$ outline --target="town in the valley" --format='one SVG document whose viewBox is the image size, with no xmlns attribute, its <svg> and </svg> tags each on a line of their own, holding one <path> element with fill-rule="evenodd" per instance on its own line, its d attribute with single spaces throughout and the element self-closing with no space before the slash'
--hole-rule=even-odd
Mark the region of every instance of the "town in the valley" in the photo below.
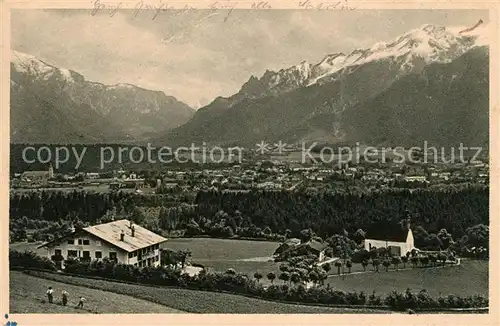
<svg viewBox="0 0 500 326">
<path fill-rule="evenodd" d="M 231 314 L 485 314 L 491 313 L 490 255 L 490 181 L 495 176 L 490 157 L 490 64 L 492 14 L 486 10 L 405 9 L 391 10 L 329 10 L 306 0 L 300 9 L 242 10 L 219 4 L 207 9 L 176 11 L 169 5 L 152 18 L 141 11 L 107 7 L 99 2 L 94 10 L 11 10 L 10 96 L 9 215 L 9 314 L 55 314 L 97 314 L 167 314 L 174 313 Z"/>
</svg>

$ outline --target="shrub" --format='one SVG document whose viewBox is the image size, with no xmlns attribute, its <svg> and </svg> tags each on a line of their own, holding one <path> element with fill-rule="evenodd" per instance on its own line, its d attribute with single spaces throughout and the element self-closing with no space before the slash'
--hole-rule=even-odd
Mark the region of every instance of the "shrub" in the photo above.
<svg viewBox="0 0 500 326">
<path fill-rule="evenodd" d="M 9 250 L 9 266 L 11 267 L 34 268 L 51 270 L 55 271 L 57 269 L 55 263 L 49 259 L 45 257 L 40 257 L 35 253 L 31 251 L 20 252 L 13 250 Z"/>
</svg>

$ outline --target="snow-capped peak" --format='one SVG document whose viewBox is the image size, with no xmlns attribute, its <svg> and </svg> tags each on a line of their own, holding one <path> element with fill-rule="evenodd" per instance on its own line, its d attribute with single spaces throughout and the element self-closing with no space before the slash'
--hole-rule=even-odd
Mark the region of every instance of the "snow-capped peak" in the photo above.
<svg viewBox="0 0 500 326">
<path fill-rule="evenodd" d="M 424 59 L 426 63 L 435 62 L 447 62 L 464 53 L 474 45 L 474 40 L 449 31 L 445 27 L 426 24 L 403 35 L 389 42 L 379 42 L 372 47 L 360 58 L 353 63 L 357 65 L 377 60 L 400 57 L 406 57 L 406 63 L 411 64 L 412 59 L 419 58 Z"/>
<path fill-rule="evenodd" d="M 402 62 L 401 69 L 406 70 L 412 68 L 415 61 L 422 61 L 426 63 L 437 62 L 444 63 L 449 62 L 459 56 L 466 52 L 475 46 L 487 45 L 487 27 L 483 25 L 476 28 L 472 31 L 465 33 L 459 33 L 465 28 L 447 28 L 443 26 L 438 26 L 426 24 L 418 28 L 411 30 L 403 35 L 388 42 L 379 42 L 367 49 L 356 49 L 347 56 L 341 55 L 327 56 L 319 63 L 313 67 L 313 75 L 308 85 L 314 84 L 319 80 L 335 73 L 347 67 L 362 65 L 373 61 L 391 59 L 401 58 Z"/>
<path fill-rule="evenodd" d="M 54 67 L 51 67 L 35 57 L 21 52 L 16 51 L 12 51 L 11 60 L 15 68 L 19 72 L 23 72 L 27 73 L 29 72 L 34 73 L 38 75 L 44 75 L 53 71 Z"/>
<path fill-rule="evenodd" d="M 35 76 L 42 79 L 47 80 L 54 75 L 59 76 L 67 82 L 74 82 L 73 76 L 71 71 L 67 69 L 59 68 L 54 67 L 31 55 L 17 51 L 11 50 L 11 62 L 14 66 L 17 72 L 30 75 Z"/>
<path fill-rule="evenodd" d="M 242 86 L 241 92 L 252 98 L 276 94 L 293 90 L 299 87 L 305 87 L 320 83 L 328 82 L 337 78 L 338 73 L 349 74 L 362 65 L 369 63 L 390 60 L 391 69 L 399 69 L 403 75 L 411 71 L 416 71 L 431 63 L 445 63 L 450 62 L 474 47 L 487 44 L 487 27 L 481 22 L 469 28 L 462 27 L 460 28 L 439 26 L 425 24 L 391 40 L 378 42 L 366 49 L 355 49 L 347 55 L 343 53 L 334 53 L 326 56 L 316 64 L 309 64 L 306 60 L 294 66 L 276 71 L 267 71 L 259 78 L 253 76 Z"/>
<path fill-rule="evenodd" d="M 295 69 L 299 74 L 299 79 L 304 80 L 308 79 L 310 75 L 311 69 L 311 65 L 306 61 L 302 61 L 302 62 L 294 67 L 294 71 Z"/>
</svg>

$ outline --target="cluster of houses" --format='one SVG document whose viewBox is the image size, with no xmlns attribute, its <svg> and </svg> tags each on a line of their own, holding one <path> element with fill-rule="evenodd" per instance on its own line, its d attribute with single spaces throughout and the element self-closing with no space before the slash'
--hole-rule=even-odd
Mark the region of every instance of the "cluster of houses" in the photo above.
<svg viewBox="0 0 500 326">
<path fill-rule="evenodd" d="M 298 184 L 320 185 L 329 183 L 333 180 L 352 180 L 356 179 L 367 184 L 380 184 L 384 186 L 390 186 L 393 182 L 404 181 L 410 183 L 423 183 L 428 184 L 462 182 L 480 182 L 487 183 L 489 179 L 489 165 L 481 162 L 474 164 L 430 165 L 419 165 L 407 166 L 400 164 L 389 164 L 385 166 L 369 164 L 361 164 L 352 166 L 345 164 L 341 167 L 329 167 L 318 165 L 305 165 L 278 158 L 273 160 L 263 160 L 238 164 L 212 169 L 165 171 L 156 181 L 156 187 L 171 188 L 178 188 L 195 191 L 206 189 L 230 190 L 239 189 L 246 190 L 254 188 L 268 190 L 295 189 Z M 84 184 L 107 184 L 112 191 L 127 188 L 141 189 L 147 186 L 146 180 L 141 176 L 122 170 L 104 173 L 90 172 L 73 175 L 56 175 L 51 164 L 46 171 L 26 171 L 14 176 L 13 184 L 30 185 L 44 185 L 54 187 L 74 186 Z"/>
<path fill-rule="evenodd" d="M 31 188 L 70 188 L 88 186 L 99 186 L 103 185 L 108 186 L 110 190 L 129 189 L 140 189 L 146 186 L 145 179 L 132 172 L 130 173 L 123 170 L 115 171 L 110 173 L 82 172 L 70 175 L 66 174 L 56 174 L 51 163 L 46 170 L 32 171 L 27 171 L 15 174 L 11 181 L 12 187 Z"/>
</svg>

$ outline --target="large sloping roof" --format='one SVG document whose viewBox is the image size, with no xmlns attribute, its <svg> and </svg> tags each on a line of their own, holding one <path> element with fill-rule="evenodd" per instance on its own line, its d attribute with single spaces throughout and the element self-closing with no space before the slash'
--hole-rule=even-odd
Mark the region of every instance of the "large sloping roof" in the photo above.
<svg viewBox="0 0 500 326">
<path fill-rule="evenodd" d="M 131 221 L 123 219 L 124 220 L 119 220 L 84 228 L 83 230 L 107 242 L 128 252 L 130 252 L 166 241 L 167 239 L 148 230 L 138 225 L 134 224 L 135 232 L 134 236 L 131 235 L 130 222 Z M 124 234 L 124 240 L 120 241 L 120 235 L 123 230 Z"/>
<path fill-rule="evenodd" d="M 394 229 L 396 230 L 392 230 L 385 232 L 380 232 L 386 234 L 382 236 L 372 237 L 367 236 L 366 239 L 369 240 L 378 240 L 396 242 L 402 242 L 402 243 L 406 242 L 408 234 L 408 229 Z"/>
<path fill-rule="evenodd" d="M 313 240 L 311 240 L 311 241 L 305 244 L 306 245 L 315 250 L 319 252 L 323 251 L 324 250 L 328 247 L 327 245 L 317 241 Z"/>
<path fill-rule="evenodd" d="M 24 171 L 22 174 L 22 176 L 27 177 L 31 176 L 36 177 L 44 177 L 49 175 L 49 172 L 47 171 Z"/>
</svg>

